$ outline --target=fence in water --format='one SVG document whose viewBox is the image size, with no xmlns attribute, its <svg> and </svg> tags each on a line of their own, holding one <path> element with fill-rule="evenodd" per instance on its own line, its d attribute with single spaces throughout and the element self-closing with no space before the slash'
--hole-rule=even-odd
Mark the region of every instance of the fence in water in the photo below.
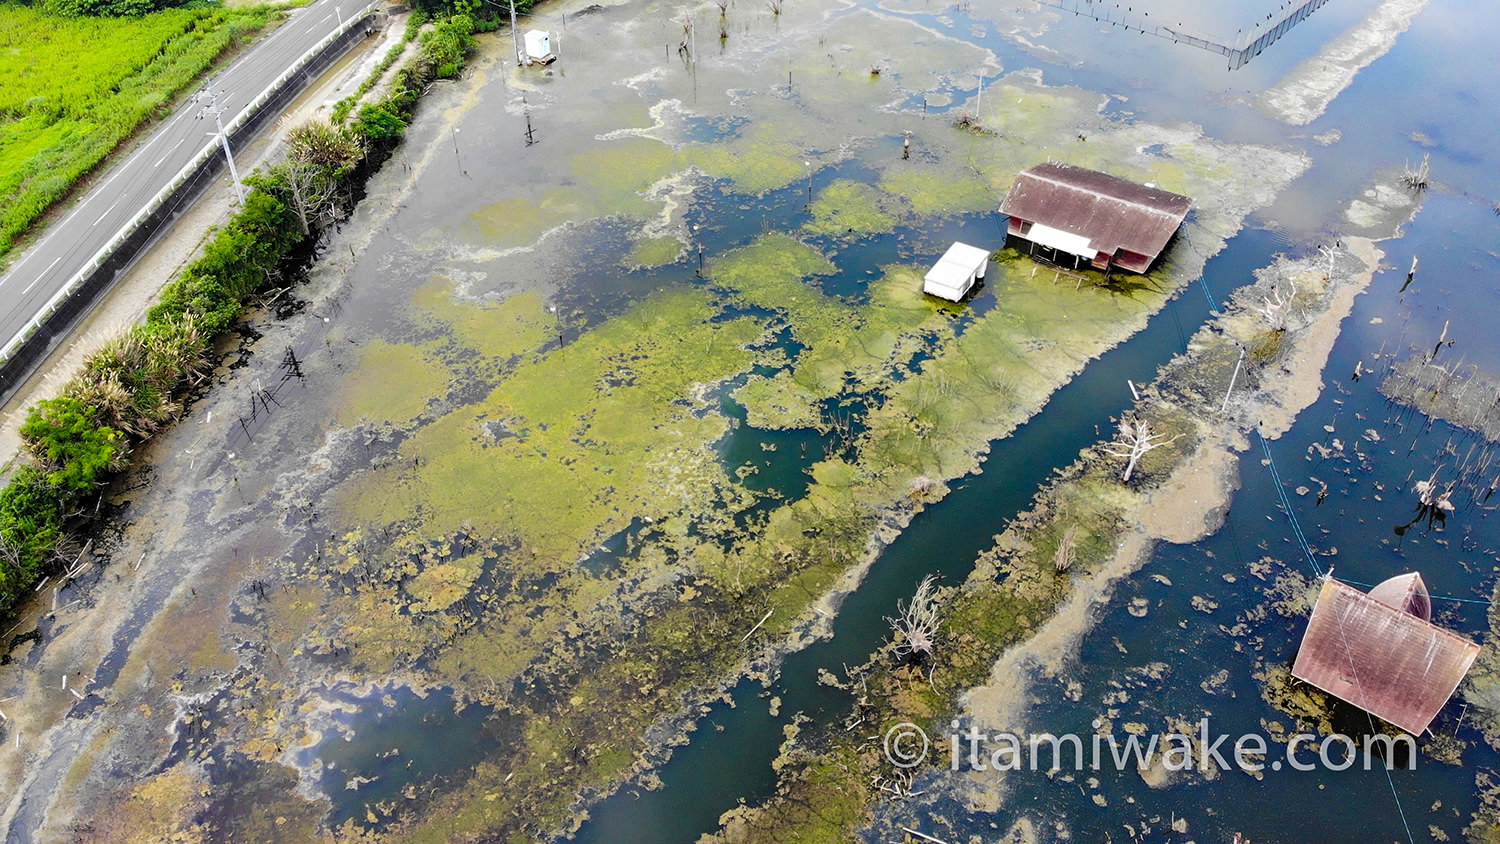
<svg viewBox="0 0 1500 844">
<path fill-rule="evenodd" d="M 1136 12 L 1130 4 L 1122 8 L 1120 3 L 1106 3 L 1101 0 L 1040 0 L 1043 4 L 1117 26 L 1191 46 L 1226 56 L 1230 70 L 1241 68 L 1330 0 L 1306 0 L 1302 3 L 1288 2 L 1277 11 L 1285 12 L 1278 18 L 1274 12 L 1246 30 L 1238 30 L 1233 44 L 1189 33 L 1180 22 L 1175 27 L 1151 21 L 1149 11 Z M 1250 43 L 1241 45 L 1245 39 L 1252 37 Z"/>
</svg>

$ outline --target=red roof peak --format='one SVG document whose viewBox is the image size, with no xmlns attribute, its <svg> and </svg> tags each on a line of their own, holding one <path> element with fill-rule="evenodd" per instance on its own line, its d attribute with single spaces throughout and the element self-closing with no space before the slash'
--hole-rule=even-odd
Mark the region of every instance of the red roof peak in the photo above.
<svg viewBox="0 0 1500 844">
<path fill-rule="evenodd" d="M 1370 590 L 1369 597 L 1386 605 L 1418 617 L 1426 621 L 1431 621 L 1431 600 L 1427 589 L 1419 573 L 1413 572 L 1387 579 Z"/>
</svg>

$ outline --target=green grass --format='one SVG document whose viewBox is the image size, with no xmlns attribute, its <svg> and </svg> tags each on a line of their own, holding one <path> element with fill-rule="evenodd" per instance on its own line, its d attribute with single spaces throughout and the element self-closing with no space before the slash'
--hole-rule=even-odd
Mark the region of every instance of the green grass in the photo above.
<svg viewBox="0 0 1500 844">
<path fill-rule="evenodd" d="M 277 12 L 266 7 L 172 9 L 136 18 L 58 18 L 12 2 L 0 2 L 0 256 L 4 256 L 30 227 L 141 124 L 160 113 L 237 42 L 266 25 Z"/>
</svg>

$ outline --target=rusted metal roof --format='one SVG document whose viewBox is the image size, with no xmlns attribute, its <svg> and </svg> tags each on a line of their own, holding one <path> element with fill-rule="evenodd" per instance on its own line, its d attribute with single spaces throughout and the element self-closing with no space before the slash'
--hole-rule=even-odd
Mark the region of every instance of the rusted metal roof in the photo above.
<svg viewBox="0 0 1500 844">
<path fill-rule="evenodd" d="M 1157 257 L 1185 218 L 1191 204 L 1190 198 L 1156 187 L 1143 185 L 1090 169 L 1059 163 L 1045 163 L 1020 172 L 1000 208 L 1002 214 L 1087 238 L 1097 252 L 1112 256 L 1122 250 L 1146 256 L 1148 264 Z"/>
<path fill-rule="evenodd" d="M 1479 646 L 1403 608 L 1430 609 L 1430 599 L 1420 578 L 1407 575 L 1386 581 L 1367 594 L 1329 577 L 1325 580 L 1292 670 L 1294 676 L 1416 735 L 1423 733 L 1457 688 L 1477 657 Z"/>
</svg>

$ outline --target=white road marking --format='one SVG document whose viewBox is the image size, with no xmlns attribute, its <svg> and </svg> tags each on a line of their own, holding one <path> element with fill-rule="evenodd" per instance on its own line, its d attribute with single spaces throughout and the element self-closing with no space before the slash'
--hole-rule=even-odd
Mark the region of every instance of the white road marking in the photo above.
<svg viewBox="0 0 1500 844">
<path fill-rule="evenodd" d="M 186 137 L 179 139 L 179 141 L 159 159 L 155 163 L 152 167 L 158 167 L 188 139 Z"/>
<path fill-rule="evenodd" d="M 96 226 L 112 211 L 119 204 L 119 200 L 118 200 L 110 206 L 95 220 L 93 225 Z"/>
<path fill-rule="evenodd" d="M 57 226 L 51 227 L 54 232 L 65 228 L 68 222 L 80 213 L 90 213 L 83 209 L 92 200 L 102 198 L 106 190 L 116 178 L 130 168 L 130 161 L 143 161 L 146 156 L 153 153 L 152 144 L 170 134 L 166 129 L 176 126 L 186 119 L 199 117 L 200 109 L 191 102 L 158 127 L 158 133 L 117 167 L 102 184 L 90 191 L 90 195 L 69 212 Z M 241 75 L 258 76 L 258 71 L 249 70 L 253 65 L 247 61 L 227 69 L 215 82 L 221 82 L 229 76 L 230 87 L 234 87 L 234 80 Z M 20 282 L 19 270 L 38 254 L 34 249 L 27 252 L 8 272 L 0 276 L 0 286 L 7 286 L 12 279 Z M 278 47 L 285 42 L 299 40 L 291 26 L 284 26 L 276 29 L 264 44 L 269 48 L 274 44 Z M 36 278 L 27 285 L 24 292 L 28 293 L 34 289 L 42 278 L 56 267 L 60 261 L 60 257 L 54 259 Z M 226 90 L 219 100 L 221 108 L 237 98 L 240 92 Z M 157 160 L 153 167 L 158 167 L 189 138 L 179 140 L 168 153 Z M 118 199 L 94 221 L 95 227 L 119 205 Z M 325 14 L 319 23 L 325 23 L 331 18 L 336 17 L 341 8 L 330 14 Z M 225 109 L 226 122 L 239 110 Z M 49 240 L 50 236 L 44 236 L 39 246 Z M 315 32 L 319 27 L 315 25 L 306 31 Z M 294 14 L 304 11 L 299 9 Z"/>
</svg>

